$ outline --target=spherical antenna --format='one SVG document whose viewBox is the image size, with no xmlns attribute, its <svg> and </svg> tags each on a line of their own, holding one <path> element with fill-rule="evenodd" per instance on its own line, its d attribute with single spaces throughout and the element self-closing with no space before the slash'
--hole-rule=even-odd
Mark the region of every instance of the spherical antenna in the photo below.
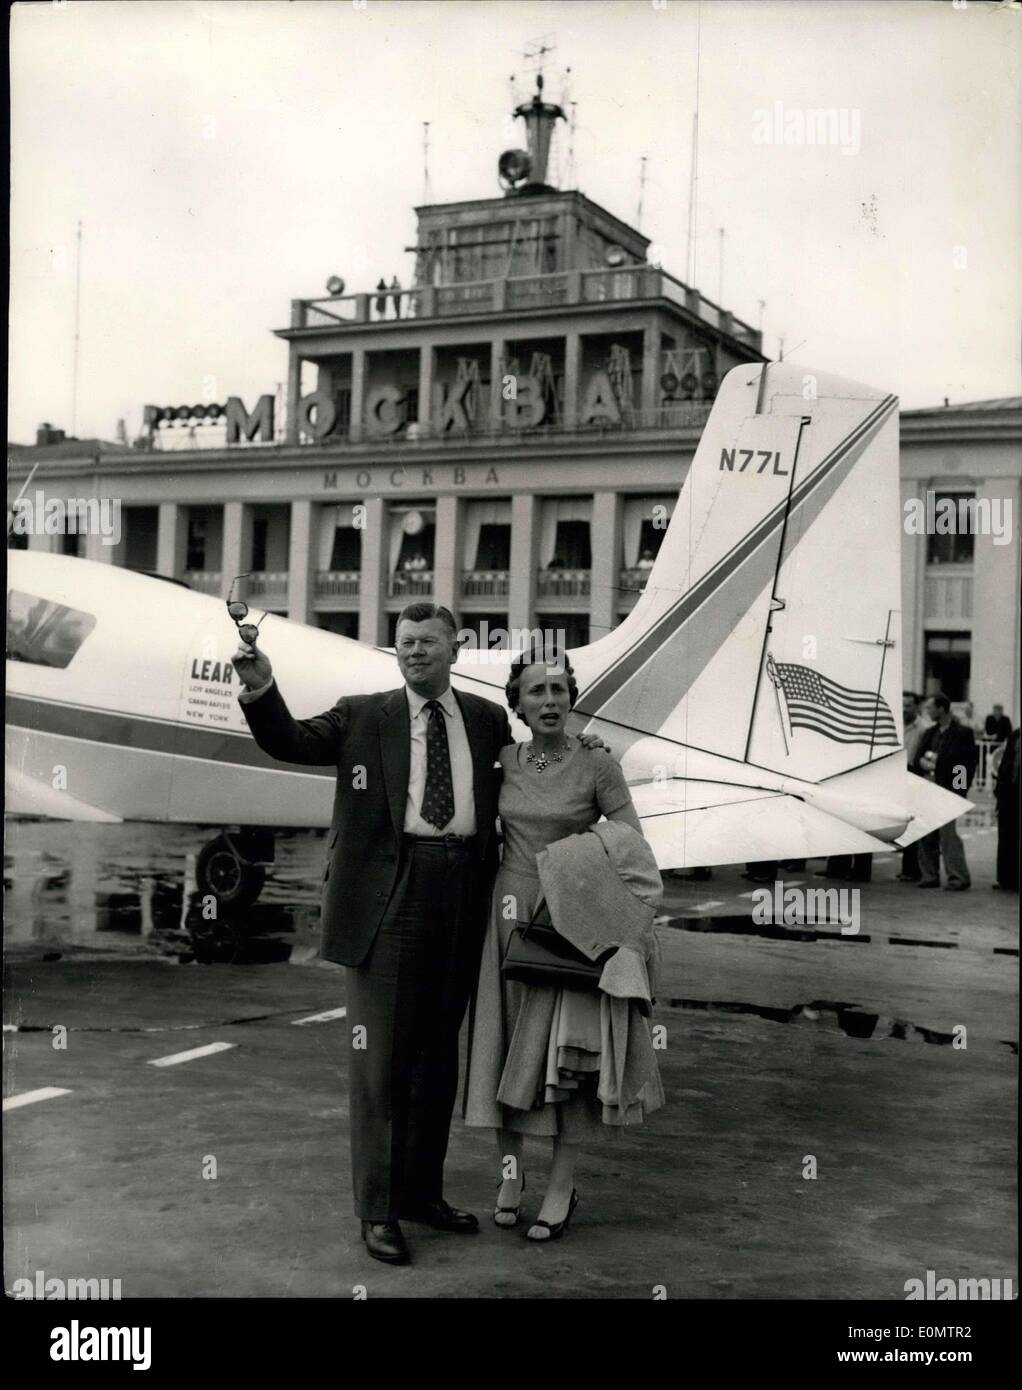
<svg viewBox="0 0 1022 1390">
<path fill-rule="evenodd" d="M 328 293 L 331 297 L 335 297 L 343 295 L 345 288 L 345 282 L 343 278 L 336 275 L 331 275 L 326 282 L 326 288 Z"/>
<path fill-rule="evenodd" d="M 532 160 L 527 151 L 520 149 L 510 149 L 502 153 L 498 162 L 498 175 L 501 186 L 508 190 L 516 189 L 522 186 L 530 177 L 532 169 Z"/>
</svg>

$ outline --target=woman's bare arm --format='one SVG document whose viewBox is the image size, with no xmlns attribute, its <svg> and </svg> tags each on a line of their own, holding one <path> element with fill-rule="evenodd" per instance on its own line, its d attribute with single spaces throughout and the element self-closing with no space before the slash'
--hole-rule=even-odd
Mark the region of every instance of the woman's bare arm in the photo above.
<svg viewBox="0 0 1022 1390">
<path fill-rule="evenodd" d="M 633 802 L 629 801 L 622 806 L 607 815 L 608 820 L 624 822 L 643 835 L 642 826 Z"/>
</svg>

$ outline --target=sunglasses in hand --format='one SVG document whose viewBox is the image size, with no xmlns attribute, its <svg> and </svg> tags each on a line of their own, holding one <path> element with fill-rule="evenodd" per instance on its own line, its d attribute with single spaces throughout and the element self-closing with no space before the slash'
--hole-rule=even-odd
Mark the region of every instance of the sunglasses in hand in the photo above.
<svg viewBox="0 0 1022 1390">
<path fill-rule="evenodd" d="M 246 601 L 232 598 L 235 585 L 239 580 L 248 577 L 251 572 L 236 576 L 232 581 L 226 603 L 227 611 L 237 627 L 241 641 L 249 646 L 255 646 L 260 626 L 266 615 L 265 611 L 258 624 L 243 621 L 248 617 L 250 611 Z"/>
</svg>

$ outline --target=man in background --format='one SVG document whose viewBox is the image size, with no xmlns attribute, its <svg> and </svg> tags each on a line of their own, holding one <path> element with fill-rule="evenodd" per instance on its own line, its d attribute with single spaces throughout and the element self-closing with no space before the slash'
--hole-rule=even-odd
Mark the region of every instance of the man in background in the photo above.
<svg viewBox="0 0 1022 1390">
<path fill-rule="evenodd" d="M 905 690 L 903 694 L 903 718 L 904 728 L 903 741 L 906 753 L 906 759 L 909 770 L 914 771 L 913 764 L 922 735 L 932 726 L 922 713 L 920 696 L 915 691 Z M 904 882 L 918 882 L 920 878 L 918 851 L 918 842 L 907 846 L 903 852 L 902 867 L 897 879 Z"/>
<path fill-rule="evenodd" d="M 921 736 L 912 768 L 947 790 L 964 797 L 974 777 L 977 763 L 975 733 L 952 716 L 948 697 L 940 692 L 930 698 L 928 712 L 935 723 Z M 958 834 L 955 822 L 951 821 L 919 840 L 920 888 L 940 887 L 940 861 L 943 856 L 948 891 L 963 891 L 971 887 L 971 879 L 962 842 Z"/>
<path fill-rule="evenodd" d="M 1012 730 L 1010 718 L 1005 714 L 1002 704 L 994 704 L 990 714 L 985 718 L 984 733 L 987 738 L 999 743 L 1004 743 L 1010 738 Z"/>
</svg>

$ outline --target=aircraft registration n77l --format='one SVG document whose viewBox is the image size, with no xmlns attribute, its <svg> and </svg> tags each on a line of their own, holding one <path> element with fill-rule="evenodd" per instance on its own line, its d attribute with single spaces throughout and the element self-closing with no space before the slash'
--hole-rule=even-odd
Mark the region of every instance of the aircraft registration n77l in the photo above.
<svg viewBox="0 0 1022 1390">
<path fill-rule="evenodd" d="M 626 619 L 605 637 L 570 652 L 580 691 L 569 729 L 597 731 L 621 763 L 649 841 L 662 868 L 880 851 L 907 844 L 961 814 L 970 803 L 906 771 L 901 719 L 900 540 L 897 399 L 881 391 L 786 364 L 737 366 L 723 381 L 644 591 Z M 222 602 L 174 584 L 95 562 L 34 552 L 9 554 L 6 801 L 11 812 L 70 819 L 177 822 L 218 827 L 318 827 L 330 824 L 335 768 L 291 767 L 273 761 L 254 744 L 237 701 L 240 684 L 229 663 L 238 636 Z M 289 707 L 300 719 L 330 708 L 341 695 L 392 689 L 402 684 L 393 652 L 268 614 L 259 636 Z M 502 702 L 511 654 L 463 650 L 453 670 L 453 686 Z M 246 867 L 245 835 L 228 841 L 227 869 Z M 226 897 L 232 891 L 221 861 L 219 882 Z"/>
</svg>

